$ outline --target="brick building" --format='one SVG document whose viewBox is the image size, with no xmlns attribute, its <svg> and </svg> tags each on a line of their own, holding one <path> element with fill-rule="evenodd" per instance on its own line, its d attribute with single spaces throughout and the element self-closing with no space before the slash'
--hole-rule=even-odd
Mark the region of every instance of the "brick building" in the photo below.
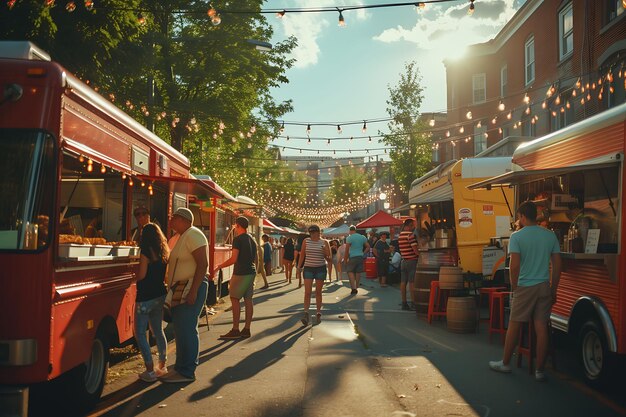
<svg viewBox="0 0 626 417">
<path fill-rule="evenodd" d="M 488 42 L 471 46 L 463 59 L 445 61 L 447 76 L 447 125 L 433 132 L 438 162 L 474 156 L 505 138 L 520 137 L 539 137 L 626 101 L 626 0 L 528 0 L 498 34 Z"/>
</svg>

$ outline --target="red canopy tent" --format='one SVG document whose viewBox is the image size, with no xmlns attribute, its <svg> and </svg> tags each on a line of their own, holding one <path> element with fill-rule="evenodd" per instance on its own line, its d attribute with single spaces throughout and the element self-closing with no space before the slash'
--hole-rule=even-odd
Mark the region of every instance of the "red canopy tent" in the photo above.
<svg viewBox="0 0 626 417">
<path fill-rule="evenodd" d="M 402 226 L 403 221 L 392 216 L 384 211 L 380 210 L 363 221 L 357 224 L 356 227 L 359 229 L 371 228 L 391 226 Z"/>
<path fill-rule="evenodd" d="M 267 219 L 263 219 L 263 228 L 265 229 L 269 229 L 270 231 L 277 232 L 283 232 L 285 231 L 281 228 L 277 226 L 269 220 Z"/>
</svg>

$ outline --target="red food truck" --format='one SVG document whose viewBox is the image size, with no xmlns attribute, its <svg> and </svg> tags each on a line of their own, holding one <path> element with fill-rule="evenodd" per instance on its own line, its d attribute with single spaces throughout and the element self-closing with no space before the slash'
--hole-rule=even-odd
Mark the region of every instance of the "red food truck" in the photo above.
<svg viewBox="0 0 626 417">
<path fill-rule="evenodd" d="M 138 249 L 131 237 L 135 222 L 132 209 L 141 206 L 147 208 L 153 218 L 166 232 L 169 217 L 176 208 L 188 205 L 190 195 L 205 205 L 219 207 L 223 199 L 233 198 L 211 181 L 201 181 L 189 176 L 189 160 L 50 59 L 47 54 L 28 42 L 0 42 L 0 213 L 0 284 L 0 414 L 23 415 L 27 414 L 29 386 L 51 380 L 62 385 L 75 409 L 86 409 L 94 405 L 101 395 L 108 367 L 109 348 L 132 341 L 136 270 L 138 266 Z M 213 210 L 208 216 L 209 257 L 214 260 L 218 210 Z"/>
<path fill-rule="evenodd" d="M 533 200 L 538 205 L 538 215 L 546 226 L 555 232 L 561 244 L 563 265 L 562 275 L 557 294 L 558 302 L 553 306 L 551 318 L 552 328 L 568 333 L 577 344 L 585 379 L 592 384 L 602 382 L 611 368 L 610 362 L 616 355 L 626 355 L 626 209 L 622 201 L 626 188 L 623 159 L 626 146 L 626 104 L 622 104 L 553 133 L 521 145 L 515 152 L 512 159 L 515 171 L 472 185 L 471 188 L 503 186 L 515 186 L 516 203 Z"/>
</svg>

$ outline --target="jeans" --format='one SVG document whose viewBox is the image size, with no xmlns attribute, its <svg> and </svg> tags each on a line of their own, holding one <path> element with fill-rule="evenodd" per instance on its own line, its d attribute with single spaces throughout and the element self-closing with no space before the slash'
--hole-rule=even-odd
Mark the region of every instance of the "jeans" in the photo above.
<svg viewBox="0 0 626 417">
<path fill-rule="evenodd" d="M 151 350 L 146 332 L 148 323 L 156 340 L 158 352 L 159 361 L 166 362 L 167 341 L 164 333 L 162 324 L 163 314 L 163 304 L 165 299 L 165 295 L 157 298 L 141 302 L 136 302 L 135 307 L 135 318 L 134 322 L 135 328 L 135 338 L 145 364 L 153 364 Z"/>
<path fill-rule="evenodd" d="M 174 327 L 176 347 L 176 359 L 175 370 L 180 374 L 186 377 L 195 378 L 195 370 L 199 363 L 199 343 L 198 320 L 200 313 L 204 307 L 208 290 L 208 282 L 205 278 L 199 286 L 195 303 L 192 305 L 185 303 L 178 305 L 172 308 L 172 322 Z"/>
</svg>

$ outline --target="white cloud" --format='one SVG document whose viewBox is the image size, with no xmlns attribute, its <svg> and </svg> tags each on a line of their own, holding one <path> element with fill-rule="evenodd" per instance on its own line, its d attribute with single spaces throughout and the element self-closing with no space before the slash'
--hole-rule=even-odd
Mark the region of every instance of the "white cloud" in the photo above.
<svg viewBox="0 0 626 417">
<path fill-rule="evenodd" d="M 451 7 L 430 5 L 425 11 L 421 12 L 421 16 L 412 28 L 407 28 L 400 26 L 384 30 L 373 39 L 383 42 L 390 43 L 404 41 L 414 43 L 421 49 L 425 51 L 437 51 L 437 55 L 458 55 L 459 51 L 472 44 L 485 42 L 494 36 L 515 13 L 514 0 L 499 0 L 484 5 L 481 13 L 481 4 L 477 2 L 475 13 L 471 16 L 467 15 L 468 6 L 465 4 Z"/>
</svg>

